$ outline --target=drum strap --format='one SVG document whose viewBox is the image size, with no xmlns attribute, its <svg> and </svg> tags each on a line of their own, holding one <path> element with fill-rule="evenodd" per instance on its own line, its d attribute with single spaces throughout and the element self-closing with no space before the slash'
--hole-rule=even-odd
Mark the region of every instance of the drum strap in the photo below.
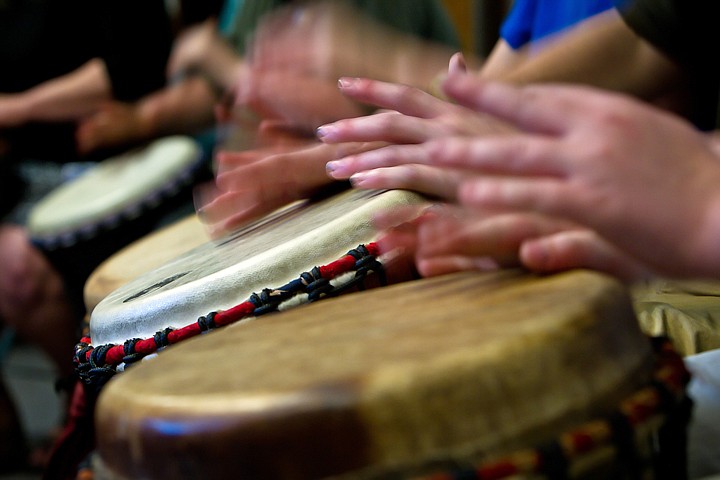
<svg viewBox="0 0 720 480">
<path fill-rule="evenodd" d="M 152 338 L 144 339 L 135 338 L 128 340 L 122 345 L 109 345 L 92 346 L 90 337 L 83 337 L 77 346 L 74 359 L 78 378 L 97 392 L 117 372 L 165 347 L 214 329 L 234 323 L 246 318 L 255 317 L 278 310 L 281 304 L 302 294 L 306 294 L 308 303 L 339 294 L 351 288 L 363 289 L 364 281 L 369 274 L 376 273 L 381 284 L 386 284 L 384 270 L 377 258 L 381 252 L 374 242 L 349 251 L 345 256 L 325 266 L 315 267 L 308 272 L 303 273 L 296 279 L 278 288 L 264 289 L 259 293 L 254 293 L 244 302 L 229 309 L 210 313 L 199 318 L 196 322 L 178 329 L 167 328 L 154 334 Z M 354 272 L 350 280 L 340 279 L 347 274 Z M 343 280 L 337 285 L 331 284 L 333 280 Z"/>
</svg>

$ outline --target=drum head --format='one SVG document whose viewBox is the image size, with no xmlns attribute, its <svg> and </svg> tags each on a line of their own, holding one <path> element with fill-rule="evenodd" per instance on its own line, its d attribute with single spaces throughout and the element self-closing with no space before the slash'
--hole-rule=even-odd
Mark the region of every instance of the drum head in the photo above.
<svg viewBox="0 0 720 480">
<path fill-rule="evenodd" d="M 246 300 L 253 293 L 263 289 L 279 287 L 296 278 L 302 273 L 335 260 L 361 244 L 371 242 L 377 233 L 370 223 L 373 213 L 386 208 L 423 202 L 422 196 L 406 191 L 372 191 L 351 190 L 320 201 L 298 202 L 250 224 L 220 240 L 206 243 L 158 268 L 139 277 L 111 293 L 99 303 L 92 313 L 90 323 L 90 334 L 94 345 L 119 344 L 131 338 L 147 338 L 168 327 L 182 327 L 213 311 L 229 308 Z"/>
<path fill-rule="evenodd" d="M 147 146 L 104 161 L 76 179 L 61 186 L 38 203 L 31 213 L 28 222 L 28 229 L 34 242 L 44 248 L 49 249 L 72 245 L 80 240 L 94 237 L 100 231 L 114 228 L 126 220 L 136 218 L 147 210 L 153 208 L 191 182 L 202 161 L 201 149 L 190 137 L 174 136 L 155 141 Z"/>
<path fill-rule="evenodd" d="M 204 226 L 195 214 L 189 214 L 183 219 L 163 227 L 132 243 L 116 253 L 102 263 L 94 270 L 85 283 L 84 290 L 84 299 L 86 310 L 90 313 L 97 304 L 113 291 L 139 276 L 159 267 L 191 249 L 208 242 L 210 239 Z"/>
</svg>

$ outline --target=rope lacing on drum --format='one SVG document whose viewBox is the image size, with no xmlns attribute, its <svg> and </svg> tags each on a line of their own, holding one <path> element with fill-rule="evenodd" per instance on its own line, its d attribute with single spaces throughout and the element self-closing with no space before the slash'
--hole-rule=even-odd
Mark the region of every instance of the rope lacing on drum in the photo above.
<svg viewBox="0 0 720 480">
<path fill-rule="evenodd" d="M 135 349 L 137 342 L 141 340 L 138 338 L 131 338 L 133 339 L 126 340 L 123 345 L 124 356 L 122 361 L 126 364 L 130 364 L 135 362 L 141 359 L 142 355 L 138 353 Z"/>
<path fill-rule="evenodd" d="M 98 388 L 117 372 L 119 365 L 128 366 L 161 349 L 189 338 L 252 316 L 258 316 L 278 310 L 282 303 L 302 293 L 307 294 L 307 300 L 311 302 L 340 293 L 352 287 L 363 288 L 363 282 L 367 275 L 373 272 L 378 274 L 381 284 L 385 284 L 385 277 L 382 265 L 377 259 L 379 248 L 374 242 L 366 246 L 361 244 L 341 258 L 329 264 L 304 272 L 296 279 L 281 287 L 272 289 L 267 288 L 258 293 L 254 293 L 244 302 L 226 310 L 213 312 L 198 318 L 197 321 L 181 328 L 165 328 L 147 339 L 132 338 L 121 345 L 110 344 L 92 347 L 90 337 L 84 337 L 76 346 L 74 360 L 78 377 L 87 384 L 95 384 Z M 334 285 L 330 282 L 347 273 L 355 272 L 354 278 L 341 285 Z"/>
<path fill-rule="evenodd" d="M 361 291 L 365 289 L 365 278 L 374 272 L 378 277 L 380 285 L 387 285 L 387 280 L 384 268 L 377 258 L 369 253 L 367 249 L 364 245 L 360 245 L 355 249 L 351 250 L 347 253 L 355 259 L 355 275 L 353 279 L 345 283 L 341 286 L 336 287 L 334 294 L 339 294 L 351 288 L 356 288 Z"/>
</svg>

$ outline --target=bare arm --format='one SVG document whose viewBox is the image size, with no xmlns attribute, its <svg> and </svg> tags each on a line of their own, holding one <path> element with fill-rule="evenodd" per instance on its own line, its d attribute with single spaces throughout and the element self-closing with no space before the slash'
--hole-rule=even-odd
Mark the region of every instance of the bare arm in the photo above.
<svg viewBox="0 0 720 480">
<path fill-rule="evenodd" d="M 15 126 L 34 121 L 53 121 L 74 120 L 95 111 L 101 103 L 111 98 L 112 94 L 110 80 L 103 61 L 99 59 L 93 59 L 69 74 L 50 80 L 24 92 L 16 94 L 0 95 L 0 126 Z"/>
<path fill-rule="evenodd" d="M 79 125 L 76 135 L 78 151 L 82 153 L 88 153 L 99 148 L 114 147 L 135 143 L 163 135 L 196 132 L 200 129 L 212 125 L 214 121 L 213 109 L 217 100 L 213 91 L 205 79 L 198 77 L 189 77 L 184 80 L 147 96 L 135 103 L 129 104 L 117 102 L 107 102 L 93 115 L 83 120 Z"/>
<path fill-rule="evenodd" d="M 556 39 L 551 39 L 535 54 L 530 56 L 518 67 L 492 77 L 488 74 L 486 78 L 519 84 L 554 82 L 581 83 L 626 93 L 646 99 L 655 99 L 675 89 L 682 81 L 681 68 L 629 28 L 615 9 L 586 20 Z"/>
</svg>

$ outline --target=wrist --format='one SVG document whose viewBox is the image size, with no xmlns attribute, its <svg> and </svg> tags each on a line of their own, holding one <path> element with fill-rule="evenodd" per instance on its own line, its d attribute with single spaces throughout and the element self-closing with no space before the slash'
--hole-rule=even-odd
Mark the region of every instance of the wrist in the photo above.
<svg viewBox="0 0 720 480">
<path fill-rule="evenodd" d="M 8 104 L 6 107 L 6 113 L 2 115 L 6 120 L 6 126 L 20 126 L 33 120 L 33 111 L 35 111 L 36 100 L 30 91 L 8 95 Z"/>
</svg>

